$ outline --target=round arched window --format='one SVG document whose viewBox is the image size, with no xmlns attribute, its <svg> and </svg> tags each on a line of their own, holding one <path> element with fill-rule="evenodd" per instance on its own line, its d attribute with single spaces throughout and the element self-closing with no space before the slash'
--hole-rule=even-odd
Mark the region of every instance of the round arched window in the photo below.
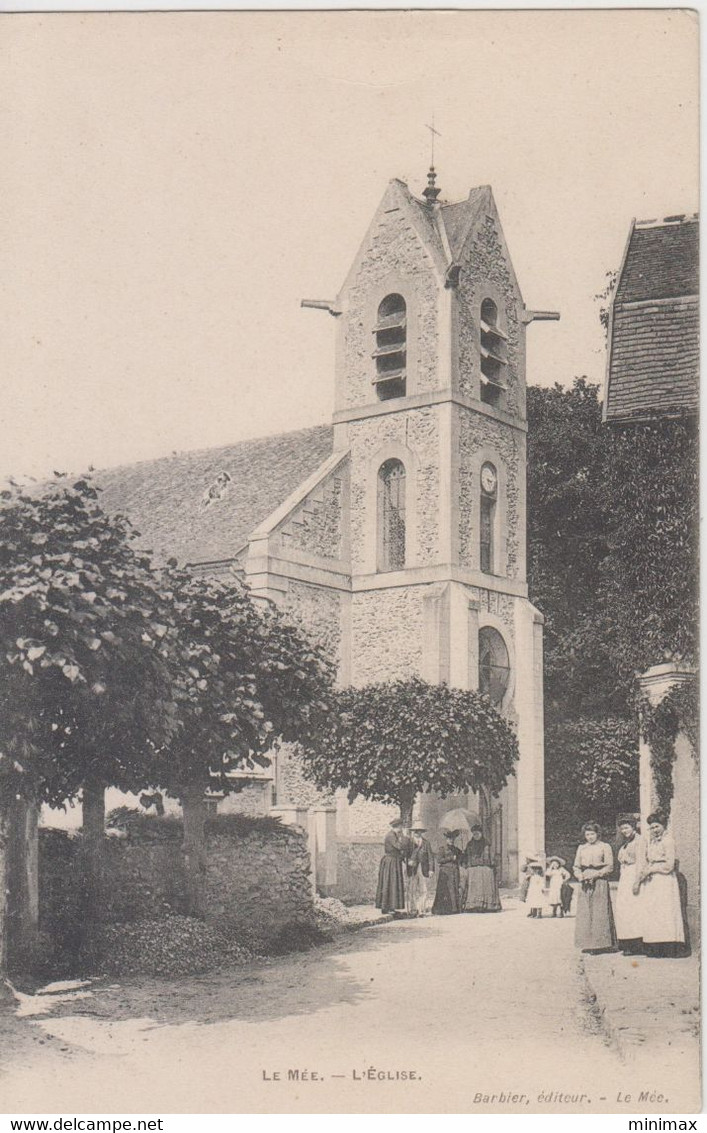
<svg viewBox="0 0 707 1133">
<path fill-rule="evenodd" d="M 482 627 L 479 631 L 479 691 L 488 696 L 492 704 L 496 707 L 500 707 L 509 685 L 510 677 L 510 664 L 508 651 L 502 635 L 492 627 Z"/>
<path fill-rule="evenodd" d="M 496 303 L 488 297 L 482 301 L 481 308 L 481 319 L 489 329 L 495 329 L 497 324 L 498 316 L 498 311 Z"/>
</svg>

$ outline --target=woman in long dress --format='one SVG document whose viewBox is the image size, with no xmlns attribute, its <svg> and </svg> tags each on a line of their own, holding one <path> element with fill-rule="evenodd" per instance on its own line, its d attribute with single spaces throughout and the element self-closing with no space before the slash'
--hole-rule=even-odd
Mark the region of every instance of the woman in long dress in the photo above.
<svg viewBox="0 0 707 1133">
<path fill-rule="evenodd" d="M 637 824 L 634 816 L 626 815 L 619 820 L 619 831 L 623 840 L 617 854 L 620 867 L 620 876 L 616 893 L 615 912 L 618 945 L 625 955 L 635 955 L 643 951 L 643 939 L 642 904 L 639 893 L 635 891 L 644 855 L 643 840 L 637 835 Z"/>
<path fill-rule="evenodd" d="M 657 812 L 648 817 L 649 836 L 645 846 L 645 855 L 635 887 L 639 897 L 644 951 L 649 956 L 677 957 L 684 952 L 685 936 L 677 873 L 675 844 L 672 836 L 666 832 L 666 821 L 663 815 Z"/>
<path fill-rule="evenodd" d="M 428 879 L 434 871 L 434 857 L 430 844 L 423 836 L 426 831 L 423 827 L 414 827 L 412 831 L 412 848 L 407 859 L 406 900 L 406 908 L 409 916 L 426 916 L 428 912 Z"/>
<path fill-rule="evenodd" d="M 583 826 L 584 842 L 578 846 L 574 864 L 574 875 L 581 884 L 578 892 L 575 932 L 575 946 L 587 952 L 615 951 L 616 947 L 616 934 L 610 896 L 608 878 L 613 869 L 613 855 L 610 845 L 599 840 L 600 828 L 597 824 L 589 822 Z"/>
<path fill-rule="evenodd" d="M 471 836 L 464 852 L 461 865 L 467 870 L 466 876 L 464 910 L 472 912 L 483 912 L 502 911 L 494 870 L 491 861 L 490 848 L 483 835 L 482 826 L 474 825 L 471 829 Z"/>
<path fill-rule="evenodd" d="M 399 818 L 391 822 L 389 831 L 384 839 L 384 854 L 380 862 L 376 899 L 376 906 L 384 913 L 405 911 L 405 897 L 403 863 L 407 847 L 407 840 L 403 838 L 401 831 L 403 823 Z"/>
<path fill-rule="evenodd" d="M 445 843 L 438 857 L 438 877 L 434 902 L 432 908 L 432 913 L 436 915 L 445 915 L 459 913 L 461 909 L 460 894 L 460 870 L 459 863 L 463 852 L 455 844 L 455 839 L 459 831 L 443 831 Z"/>
</svg>

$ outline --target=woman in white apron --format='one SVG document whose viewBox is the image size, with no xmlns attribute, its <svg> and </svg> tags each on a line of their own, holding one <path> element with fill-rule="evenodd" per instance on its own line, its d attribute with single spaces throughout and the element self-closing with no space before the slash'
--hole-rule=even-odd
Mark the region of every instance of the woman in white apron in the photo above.
<svg viewBox="0 0 707 1133">
<path fill-rule="evenodd" d="M 634 891 L 645 856 L 643 841 L 638 835 L 636 819 L 630 815 L 623 815 L 619 821 L 619 831 L 623 840 L 618 851 L 618 860 L 620 867 L 620 876 L 616 893 L 615 910 L 615 917 L 618 945 L 625 955 L 634 955 L 643 951 L 643 936 L 642 903 L 640 895 Z"/>
<path fill-rule="evenodd" d="M 645 844 L 645 860 L 642 866 L 635 889 L 641 902 L 642 934 L 645 954 L 649 956 L 677 957 L 685 953 L 685 935 L 677 874 L 676 851 L 672 835 L 666 832 L 666 818 L 659 811 L 648 816 L 649 837 Z"/>
</svg>

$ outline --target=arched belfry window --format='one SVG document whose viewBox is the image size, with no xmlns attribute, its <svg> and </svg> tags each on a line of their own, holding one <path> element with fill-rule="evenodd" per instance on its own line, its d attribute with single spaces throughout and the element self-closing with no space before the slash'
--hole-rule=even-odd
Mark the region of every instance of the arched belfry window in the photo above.
<svg viewBox="0 0 707 1133">
<path fill-rule="evenodd" d="M 478 685 L 479 691 L 487 696 L 494 707 L 500 708 L 510 682 L 510 663 L 508 651 L 502 635 L 493 627 L 482 627 L 479 631 L 479 678 Z"/>
<path fill-rule="evenodd" d="M 378 570 L 383 571 L 392 571 L 402 569 L 405 565 L 405 492 L 406 480 L 405 467 L 399 459 L 389 459 L 380 467 L 378 475 Z"/>
<path fill-rule="evenodd" d="M 384 298 L 378 308 L 376 324 L 374 329 L 376 346 L 373 355 L 376 367 L 374 381 L 379 399 L 384 400 L 406 396 L 407 335 L 407 312 L 405 300 L 399 293 L 393 293 Z"/>
<path fill-rule="evenodd" d="M 493 464 L 486 462 L 481 466 L 480 479 L 480 542 L 479 546 L 480 554 L 479 563 L 481 571 L 490 574 L 495 573 L 496 567 L 495 526 L 498 489 L 498 478 L 496 469 Z"/>
<path fill-rule="evenodd" d="M 505 371 L 507 366 L 506 337 L 498 325 L 498 309 L 496 304 L 491 298 L 486 298 L 482 301 L 480 313 L 480 355 L 481 377 L 481 400 L 489 404 L 500 405 L 506 388 Z"/>
</svg>

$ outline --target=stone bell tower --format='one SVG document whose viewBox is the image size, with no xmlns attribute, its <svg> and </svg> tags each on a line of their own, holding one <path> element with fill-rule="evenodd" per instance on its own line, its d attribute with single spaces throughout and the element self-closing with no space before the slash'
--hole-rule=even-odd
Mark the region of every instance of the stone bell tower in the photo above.
<svg viewBox="0 0 707 1133">
<path fill-rule="evenodd" d="M 490 187 L 482 185 L 457 204 L 440 201 L 433 169 L 422 199 L 397 179 L 390 182 L 337 299 L 324 305 L 338 318 L 334 451 L 349 453 L 351 589 L 346 668 L 354 685 L 419 675 L 430 681 L 483 691 L 516 726 L 521 754 L 516 774 L 498 800 L 425 798 L 420 804 L 426 823 L 434 829 L 449 808 L 464 804 L 482 816 L 504 882 L 517 879 L 519 856 L 544 848 L 542 617 L 528 600 L 526 576 L 526 438 L 525 327 L 532 319 L 558 316 L 525 309 Z"/>
</svg>

